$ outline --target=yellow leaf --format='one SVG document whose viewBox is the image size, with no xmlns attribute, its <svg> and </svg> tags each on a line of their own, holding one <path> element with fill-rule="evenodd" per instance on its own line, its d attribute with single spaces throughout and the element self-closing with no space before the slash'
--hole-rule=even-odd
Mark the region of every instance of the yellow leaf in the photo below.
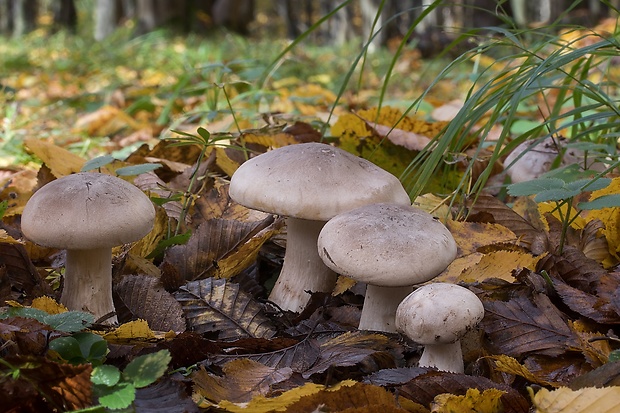
<svg viewBox="0 0 620 413">
<path fill-rule="evenodd" d="M 68 311 L 67 307 L 63 305 L 56 302 L 53 298 L 46 296 L 34 298 L 32 302 L 31 308 L 35 308 L 46 312 L 49 314 L 58 314 L 63 313 Z"/>
<path fill-rule="evenodd" d="M 551 202 L 543 202 L 538 204 L 538 209 L 543 220 L 546 226 L 545 230 L 549 230 L 548 224 L 544 218 L 545 213 L 550 213 L 562 223 L 562 216 L 566 216 L 568 209 L 569 204 L 563 204 L 558 210 L 556 204 Z M 571 224 L 571 227 L 577 229 L 583 229 L 586 223 L 585 219 L 579 215 Z M 572 218 L 574 216 L 579 212 L 571 206 L 570 209 L 570 215 Z"/>
<path fill-rule="evenodd" d="M 315 394 L 321 391 L 336 391 L 345 386 L 354 386 L 357 382 L 350 380 L 346 380 L 329 387 L 312 383 L 307 383 L 302 386 L 296 388 L 285 392 L 279 396 L 272 398 L 267 398 L 263 396 L 254 397 L 249 403 L 237 404 L 226 401 L 222 401 L 217 406 L 234 413 L 257 413 L 280 412 L 287 411 L 287 407 L 305 396 Z"/>
<path fill-rule="evenodd" d="M 78 119 L 74 126 L 74 132 L 78 133 L 83 132 L 90 136 L 108 136 L 122 129 L 129 128 L 136 130 L 143 129 L 144 125 L 137 122 L 124 112 L 116 107 L 106 105 L 95 111 L 87 114 Z"/>
<path fill-rule="evenodd" d="M 421 209 L 439 218 L 442 223 L 447 224 L 448 219 L 451 215 L 450 207 L 445 201 L 447 199 L 429 193 L 418 196 L 413 202 L 412 205 L 417 208 Z"/>
<path fill-rule="evenodd" d="M 337 296 L 344 293 L 356 284 L 355 280 L 349 277 L 340 275 L 337 280 L 336 284 L 332 292 L 332 296 Z"/>
<path fill-rule="evenodd" d="M 620 409 L 620 387 L 614 386 L 615 387 L 597 388 L 585 388 L 577 390 L 571 390 L 570 388 L 564 387 L 551 391 L 544 388 L 538 391 L 533 397 L 533 403 L 537 413 L 617 413 Z M 531 395 L 534 391 L 529 389 Z"/>
<path fill-rule="evenodd" d="M 480 247 L 509 242 L 516 242 L 518 237 L 509 229 L 499 224 L 489 223 L 465 222 L 450 220 L 445 223 L 452 234 L 459 248 L 459 255 L 465 255 L 477 252 Z"/>
<path fill-rule="evenodd" d="M 501 397 L 505 392 L 493 388 L 484 390 L 481 394 L 478 389 L 472 388 L 467 390 L 466 395 L 460 396 L 449 394 L 442 394 L 435 396 L 434 400 L 431 407 L 431 412 L 436 413 L 450 413 L 454 412 L 471 413 L 503 413 L 503 405 L 501 401 Z"/>
<path fill-rule="evenodd" d="M 117 343 L 133 341 L 143 341 L 152 340 L 156 338 L 155 334 L 153 332 L 149 327 L 147 321 L 140 319 L 123 324 L 114 330 L 103 335 L 104 339 L 109 342 Z"/>
<path fill-rule="evenodd" d="M 545 255 L 535 256 L 527 252 L 498 250 L 483 255 L 478 262 L 464 269 L 452 282 L 460 282 L 471 283 L 479 281 L 483 281 L 490 278 L 498 278 L 510 282 L 516 281 L 512 274 L 513 270 L 520 268 L 526 268 L 534 270 L 537 262 Z M 441 275 L 438 280 L 445 281 L 449 281 L 445 278 L 454 277 L 455 273 L 454 265 L 452 271 L 449 267 L 447 272 Z M 473 253 L 472 262 L 478 257 Z"/>
<path fill-rule="evenodd" d="M 65 149 L 44 141 L 31 138 L 24 141 L 25 146 L 36 156 L 44 162 L 50 169 L 53 175 L 58 178 L 79 172 L 86 161 L 77 155 L 74 154 Z"/>
<path fill-rule="evenodd" d="M 609 251 L 616 259 L 620 259 L 620 207 L 615 207 L 613 208 L 604 208 L 597 210 L 593 210 L 589 211 L 586 217 L 588 221 L 595 219 L 599 219 L 604 224 L 604 228 L 602 231 L 608 242 Z M 596 199 L 604 195 L 615 194 L 620 193 L 620 177 L 612 179 L 610 185 L 605 188 L 591 192 L 590 200 Z"/>
<path fill-rule="evenodd" d="M 545 386 L 557 387 L 555 384 L 539 378 L 531 372 L 527 368 L 512 357 L 505 355 L 498 355 L 494 356 L 489 356 L 489 358 L 495 361 L 495 369 L 498 371 L 522 377 L 530 382 Z"/>
<path fill-rule="evenodd" d="M 8 234 L 5 229 L 0 229 L 0 243 L 15 244 L 21 244 L 24 242 L 15 239 Z"/>
</svg>

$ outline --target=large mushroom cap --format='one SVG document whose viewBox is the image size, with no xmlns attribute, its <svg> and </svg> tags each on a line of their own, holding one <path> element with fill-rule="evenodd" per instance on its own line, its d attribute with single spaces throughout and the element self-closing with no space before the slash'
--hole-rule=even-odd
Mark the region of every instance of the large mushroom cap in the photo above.
<svg viewBox="0 0 620 413">
<path fill-rule="evenodd" d="M 320 233 L 318 240 L 318 251 L 325 264 L 337 273 L 349 276 L 358 281 L 382 287 L 395 287 L 408 286 L 425 282 L 440 274 L 456 257 L 457 249 L 456 242 L 447 228 L 431 215 L 414 207 L 389 204 L 371 204 L 338 215 L 327 222 Z"/>
<path fill-rule="evenodd" d="M 232 176 L 229 192 L 232 199 L 247 207 L 264 211 L 303 219 L 325 221 L 340 213 L 369 203 L 386 202 L 409 205 L 411 200 L 397 178 L 370 162 L 338 148 L 319 143 L 306 143 L 282 147 L 254 157 L 242 164 Z"/>
<path fill-rule="evenodd" d="M 435 283 L 420 287 L 405 298 L 397 308 L 396 317 L 396 328 L 415 342 L 426 345 L 431 344 L 446 344 L 456 342 L 468 331 L 477 325 L 482 319 L 484 315 L 484 307 L 479 298 L 472 292 L 466 288 L 457 285 L 445 283 Z"/>
<path fill-rule="evenodd" d="M 24 209 L 21 222 L 22 231 L 27 238 L 43 246 L 66 249 L 89 249 L 111 247 L 140 239 L 152 229 L 155 215 L 155 211 L 152 202 L 140 189 L 120 178 L 99 173 L 86 172 L 66 176 L 48 183 L 33 194 Z"/>
</svg>

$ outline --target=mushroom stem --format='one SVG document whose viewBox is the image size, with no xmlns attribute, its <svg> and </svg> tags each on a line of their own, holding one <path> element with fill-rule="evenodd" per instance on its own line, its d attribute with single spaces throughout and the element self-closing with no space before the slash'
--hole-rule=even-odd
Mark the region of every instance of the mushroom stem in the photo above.
<svg viewBox="0 0 620 413">
<path fill-rule="evenodd" d="M 368 330 L 390 332 L 396 332 L 395 319 L 396 310 L 401 301 L 413 291 L 414 286 L 406 287 L 384 287 L 368 284 L 366 292 L 359 327 L 360 330 Z"/>
<path fill-rule="evenodd" d="M 287 242 L 283 266 L 277 281 L 268 299 L 278 305 L 281 309 L 299 312 L 303 309 L 310 299 L 309 292 L 332 292 L 336 282 L 336 274 L 324 264 L 317 251 L 317 242 L 318 236 L 325 223 L 324 221 L 309 220 L 287 217 L 286 221 L 287 227 Z"/>
<path fill-rule="evenodd" d="M 61 296 L 61 302 L 71 310 L 91 312 L 98 319 L 110 313 L 115 311 L 112 296 L 112 269 L 111 264 L 112 256 L 111 247 L 82 250 L 67 250 L 63 290 Z M 106 325 L 118 323 L 115 315 L 103 321 Z"/>
<path fill-rule="evenodd" d="M 419 367 L 435 367 L 439 370 L 457 373 L 464 373 L 464 365 L 460 341 L 460 340 L 453 343 L 441 344 L 427 344 L 419 361 Z"/>
</svg>

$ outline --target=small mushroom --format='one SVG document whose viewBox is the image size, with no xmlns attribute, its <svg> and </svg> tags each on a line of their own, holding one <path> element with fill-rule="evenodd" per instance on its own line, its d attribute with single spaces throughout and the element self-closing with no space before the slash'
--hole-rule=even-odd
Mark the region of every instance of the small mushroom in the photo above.
<svg viewBox="0 0 620 413">
<path fill-rule="evenodd" d="M 112 297 L 112 275 L 111 271 L 112 247 L 140 239 L 152 229 L 155 216 L 155 212 L 152 202 L 140 189 L 120 178 L 99 173 L 85 172 L 59 178 L 47 184 L 34 193 L 25 206 L 21 220 L 22 233 L 30 240 L 43 246 L 67 250 L 64 279 L 61 302 L 71 310 L 87 311 L 93 313 L 97 320 L 114 312 Z M 104 322 L 111 324 L 116 323 L 118 318 L 114 315 Z"/>
<path fill-rule="evenodd" d="M 424 350 L 419 362 L 420 367 L 434 367 L 443 371 L 463 373 L 464 369 L 460 340 L 464 334 L 475 327 L 484 317 L 484 308 L 482 303 L 475 294 L 466 288 L 457 285 L 444 283 L 435 283 L 422 286 L 406 297 L 399 305 L 396 312 L 396 325 L 398 330 L 414 341 L 425 346 Z"/>
<path fill-rule="evenodd" d="M 447 228 L 430 214 L 411 206 L 388 204 L 383 203 L 364 206 L 338 215 L 326 223 L 318 238 L 318 251 L 325 264 L 336 272 L 367 284 L 366 293 L 359 326 L 363 330 L 370 330 L 392 332 L 396 331 L 394 319 L 397 307 L 401 300 L 412 291 L 414 285 L 426 282 L 440 274 L 456 257 L 457 249 L 456 242 Z"/>
<path fill-rule="evenodd" d="M 306 143 L 282 147 L 254 157 L 242 164 L 232 176 L 229 191 L 231 198 L 244 206 L 270 213 L 286 216 L 287 232 L 287 243 L 283 267 L 269 299 L 283 309 L 297 312 L 303 310 L 310 297 L 310 292 L 330 292 L 335 285 L 336 275 L 324 265 L 317 253 L 316 246 L 318 234 L 327 220 L 340 213 L 367 204 L 379 202 L 389 202 L 406 205 L 410 204 L 409 196 L 396 177 L 368 161 L 326 144 L 316 143 Z"/>
</svg>

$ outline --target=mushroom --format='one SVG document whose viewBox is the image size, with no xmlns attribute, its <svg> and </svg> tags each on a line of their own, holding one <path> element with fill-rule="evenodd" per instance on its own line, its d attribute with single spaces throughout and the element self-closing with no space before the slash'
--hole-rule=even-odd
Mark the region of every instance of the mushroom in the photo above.
<svg viewBox="0 0 620 413">
<path fill-rule="evenodd" d="M 484 316 L 484 308 L 482 303 L 475 294 L 466 288 L 457 285 L 445 283 L 435 283 L 420 287 L 405 298 L 397 308 L 396 317 L 396 325 L 398 330 L 414 341 L 425 346 L 423 353 L 419 361 L 420 367 L 435 367 L 440 370 L 458 373 L 463 373 L 464 369 L 460 339 L 480 322 Z"/>
<path fill-rule="evenodd" d="M 337 273 L 349 276 L 357 281 L 366 283 L 367 287 L 359 327 L 360 329 L 390 332 L 396 332 L 394 320 L 396 309 L 401 300 L 413 290 L 413 286 L 427 281 L 437 276 L 455 259 L 457 251 L 456 242 L 447 228 L 437 219 L 426 212 L 411 206 L 388 204 L 383 203 L 364 206 L 341 214 L 328 221 L 320 233 L 318 240 L 318 252 L 325 264 Z"/>
<path fill-rule="evenodd" d="M 242 164 L 232 176 L 229 191 L 231 198 L 244 206 L 270 213 L 286 216 L 287 232 L 287 244 L 282 271 L 268 299 L 284 310 L 299 312 L 306 306 L 312 292 L 330 292 L 335 285 L 336 274 L 324 265 L 317 253 L 316 245 L 318 234 L 327 220 L 340 213 L 367 204 L 379 202 L 389 202 L 406 205 L 410 204 L 409 196 L 396 177 L 366 160 L 329 145 L 320 143 L 306 143 L 282 147 L 254 157 Z"/>
<path fill-rule="evenodd" d="M 30 240 L 43 246 L 62 249 L 66 249 L 64 284 L 60 301 L 71 310 L 90 311 L 98 319 L 113 313 L 111 260 L 112 256 L 112 247 L 140 239 L 153 228 L 155 210 L 151 201 L 139 188 L 117 177 L 98 173 L 84 172 L 59 178 L 47 184 L 34 193 L 25 206 L 21 220 L 22 233 Z M 114 315 L 105 321 L 111 324 L 118 322 Z"/>
</svg>

